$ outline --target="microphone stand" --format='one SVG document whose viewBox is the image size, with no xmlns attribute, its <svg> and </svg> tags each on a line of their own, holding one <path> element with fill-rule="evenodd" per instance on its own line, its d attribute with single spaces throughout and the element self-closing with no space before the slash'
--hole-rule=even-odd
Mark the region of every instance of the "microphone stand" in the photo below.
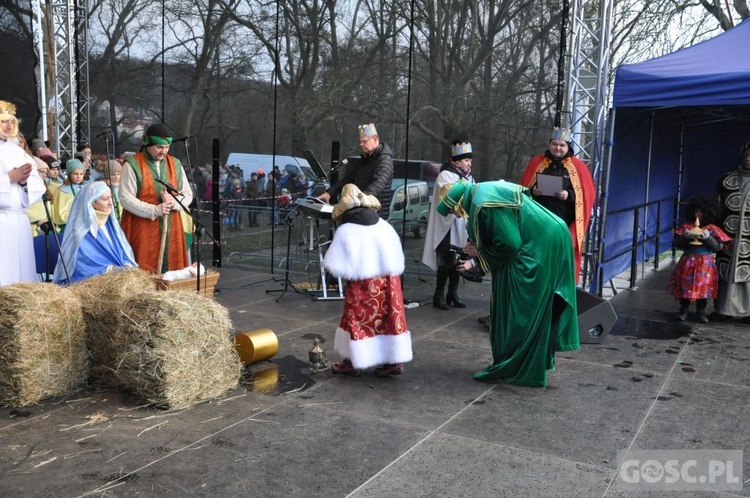
<svg viewBox="0 0 750 498">
<path fill-rule="evenodd" d="M 192 218 L 194 229 L 194 233 L 195 235 L 194 240 L 200 238 L 200 233 L 205 230 L 206 233 L 215 245 L 219 245 L 214 237 L 205 229 L 205 227 L 192 212 L 190 212 L 179 198 L 183 195 L 177 190 L 165 185 L 165 189 L 172 195 L 174 199 L 182 208 L 183 212 L 187 213 Z M 200 265 L 200 244 L 198 244 L 196 251 L 197 264 L 196 265 L 196 289 L 199 294 L 200 292 L 200 280 L 201 276 Z"/>
<path fill-rule="evenodd" d="M 297 289 L 291 282 L 289 278 L 290 266 L 290 261 L 291 233 L 293 225 L 293 221 L 300 213 L 296 207 L 289 212 L 285 218 L 285 224 L 287 228 L 287 246 L 286 251 L 285 274 L 283 289 L 266 290 L 266 293 L 281 292 L 281 295 L 275 300 L 279 302 L 283 296 L 287 293 L 290 287 L 296 293 L 305 294 Z"/>
<path fill-rule="evenodd" d="M 114 133 L 110 130 L 106 132 L 105 139 L 106 152 L 107 162 L 106 166 L 108 175 L 110 191 L 111 193 L 117 220 L 121 221 L 120 208 L 120 203 L 112 183 L 113 179 L 112 176 L 113 172 L 109 162 L 110 160 L 114 160 Z M 112 156 L 110 153 L 110 144 L 109 140 L 111 136 L 112 140 L 112 149 L 113 147 Z"/>
<path fill-rule="evenodd" d="M 188 212 L 193 220 L 193 238 L 191 244 L 198 264 L 196 265 L 198 275 L 196 287 L 197 292 L 200 293 L 200 239 L 205 228 L 189 210 Z M 191 204 L 196 210 L 199 206 L 199 200 L 197 196 L 197 186 L 195 182 L 193 168 L 191 163 L 188 142 L 192 135 L 188 135 L 184 139 L 178 139 L 178 141 L 182 141 L 184 145 L 186 162 L 188 175 L 188 180 L 193 196 L 193 203 Z M 182 171 L 185 171 L 184 166 Z M 186 208 L 183 205 L 183 210 Z"/>
<path fill-rule="evenodd" d="M 59 260 L 63 266 L 63 268 L 68 284 L 70 281 L 70 276 L 61 249 L 61 244 L 57 234 L 57 229 L 52 219 L 48 205 L 49 198 L 46 193 L 41 197 L 47 218 L 48 227 L 44 229 L 45 235 L 45 260 L 46 282 L 51 282 L 49 263 L 49 234 L 51 231 L 57 247 L 59 256 Z"/>
</svg>

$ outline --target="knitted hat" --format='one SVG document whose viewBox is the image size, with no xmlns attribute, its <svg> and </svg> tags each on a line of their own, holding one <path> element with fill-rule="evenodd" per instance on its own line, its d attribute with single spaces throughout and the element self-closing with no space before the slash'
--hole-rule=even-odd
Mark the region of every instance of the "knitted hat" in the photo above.
<svg viewBox="0 0 750 498">
<path fill-rule="evenodd" d="M 85 171 L 85 168 L 83 164 L 80 160 L 76 159 L 71 159 L 67 161 L 66 166 L 66 172 L 68 175 L 77 170 Z"/>
<path fill-rule="evenodd" d="M 35 156 L 32 156 L 37 167 L 37 171 L 43 171 L 47 172 L 49 171 L 49 167 L 47 163 L 43 160 Z"/>
<path fill-rule="evenodd" d="M 451 161 L 459 161 L 466 158 L 472 158 L 472 145 L 468 142 L 462 142 L 455 139 L 451 147 Z"/>
<path fill-rule="evenodd" d="M 465 217 L 468 215 L 463 208 L 462 203 L 463 197 L 467 191 L 471 188 L 471 184 L 463 180 L 460 180 L 453 184 L 444 185 L 440 190 L 438 194 L 439 201 L 436 208 L 438 213 L 443 216 L 449 215 L 452 208 L 457 216 Z"/>
<path fill-rule="evenodd" d="M 122 164 L 115 160 L 109 160 L 105 162 L 102 160 L 103 166 L 102 173 L 105 178 L 110 178 L 110 173 L 113 175 L 117 173 L 122 173 Z"/>
<path fill-rule="evenodd" d="M 334 206 L 332 216 L 334 220 L 338 219 L 348 210 L 358 207 L 363 207 L 377 211 L 382 207 L 379 201 L 375 196 L 363 194 L 355 184 L 348 184 L 343 187 L 339 203 Z"/>
<path fill-rule="evenodd" d="M 38 150 L 38 149 L 47 147 L 43 139 L 37 138 L 33 138 L 35 139 L 32 139 L 30 148 L 33 154 L 34 153 Z"/>
</svg>

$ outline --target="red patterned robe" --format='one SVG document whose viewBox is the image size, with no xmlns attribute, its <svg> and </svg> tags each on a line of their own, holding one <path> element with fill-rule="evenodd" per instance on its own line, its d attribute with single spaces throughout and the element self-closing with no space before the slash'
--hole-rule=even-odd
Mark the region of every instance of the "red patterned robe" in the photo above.
<svg viewBox="0 0 750 498">
<path fill-rule="evenodd" d="M 333 275 L 347 280 L 343 314 L 335 335 L 334 348 L 341 357 L 350 360 L 355 368 L 364 369 L 379 365 L 409 362 L 412 358 L 411 336 L 406 324 L 400 277 L 404 270 L 404 257 L 398 235 L 386 221 L 379 219 L 377 223 L 370 226 L 346 223 L 339 226 L 324 259 L 324 267 Z"/>
<path fill-rule="evenodd" d="M 667 284 L 667 293 L 673 295 L 677 300 L 686 299 L 693 301 L 700 299 L 715 299 L 718 294 L 718 272 L 713 253 L 702 245 L 686 245 L 684 251 Z M 732 239 L 718 227 L 712 224 L 701 228 L 708 231 L 719 243 L 726 244 Z M 674 237 L 682 237 L 684 232 L 695 227 L 694 223 L 686 223 L 675 230 Z"/>
</svg>

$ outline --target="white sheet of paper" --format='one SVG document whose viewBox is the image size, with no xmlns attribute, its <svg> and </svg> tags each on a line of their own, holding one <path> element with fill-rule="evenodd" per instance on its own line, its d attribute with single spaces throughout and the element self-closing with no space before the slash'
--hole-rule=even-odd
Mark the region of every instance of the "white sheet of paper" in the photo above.
<svg viewBox="0 0 750 498">
<path fill-rule="evenodd" d="M 563 190 L 563 177 L 561 176 L 542 174 L 537 174 L 537 187 L 542 191 L 541 195 L 550 196 L 554 196 L 556 192 Z"/>
</svg>

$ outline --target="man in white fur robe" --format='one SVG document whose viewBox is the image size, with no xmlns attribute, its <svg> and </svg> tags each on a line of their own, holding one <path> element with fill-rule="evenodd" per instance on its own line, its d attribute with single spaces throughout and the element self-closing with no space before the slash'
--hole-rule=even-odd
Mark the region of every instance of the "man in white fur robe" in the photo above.
<svg viewBox="0 0 750 498">
<path fill-rule="evenodd" d="M 359 375 L 360 369 L 375 367 L 375 376 L 386 377 L 403 373 L 404 363 L 412 360 L 411 336 L 406 324 L 400 277 L 405 267 L 399 236 L 389 223 L 378 217 L 379 201 L 373 196 L 363 194 L 353 183 L 342 188 L 341 200 L 334 208 L 333 217 L 339 224 L 323 263 L 326 270 L 336 277 L 347 280 L 344 308 L 341 321 L 336 331 L 334 349 L 344 360 L 331 366 L 335 374 Z"/>
</svg>

